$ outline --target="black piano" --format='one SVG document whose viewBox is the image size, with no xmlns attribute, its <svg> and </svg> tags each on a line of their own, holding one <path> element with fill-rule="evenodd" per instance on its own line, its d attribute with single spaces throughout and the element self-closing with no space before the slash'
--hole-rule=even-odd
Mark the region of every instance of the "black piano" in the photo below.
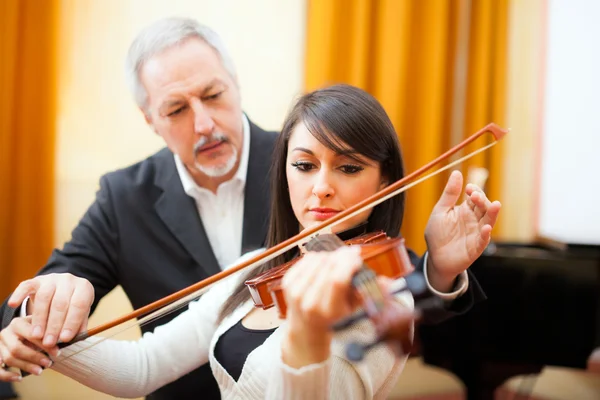
<svg viewBox="0 0 600 400">
<path fill-rule="evenodd" d="M 594 349 L 600 345 L 600 246 L 570 246 L 560 249 L 538 245 L 492 244 L 471 268 L 489 298 L 467 313 L 436 326 L 419 326 L 419 337 L 425 362 L 447 369 L 459 377 L 467 387 L 469 400 L 493 399 L 493 391 L 507 379 L 516 375 L 539 373 L 545 365 L 585 368 L 587 359 Z"/>
</svg>

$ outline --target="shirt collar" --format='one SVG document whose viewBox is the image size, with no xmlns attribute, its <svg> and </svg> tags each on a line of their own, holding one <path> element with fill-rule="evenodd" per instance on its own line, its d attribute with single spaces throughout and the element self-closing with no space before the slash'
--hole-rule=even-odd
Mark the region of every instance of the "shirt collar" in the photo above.
<svg viewBox="0 0 600 400">
<path fill-rule="evenodd" d="M 249 121 L 246 115 L 242 114 L 243 134 L 243 141 L 239 165 L 236 173 L 230 181 L 238 181 L 245 185 L 248 167 L 250 143 L 250 128 Z M 193 179 L 189 172 L 186 168 L 178 155 L 174 154 L 175 165 L 185 193 L 191 196 L 199 190 L 207 190 L 197 185 Z"/>
</svg>

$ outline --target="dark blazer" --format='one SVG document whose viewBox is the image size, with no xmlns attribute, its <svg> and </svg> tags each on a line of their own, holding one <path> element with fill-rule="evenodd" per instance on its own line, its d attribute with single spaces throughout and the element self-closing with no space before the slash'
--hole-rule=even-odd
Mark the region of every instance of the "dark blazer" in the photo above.
<svg viewBox="0 0 600 400">
<path fill-rule="evenodd" d="M 124 169 L 109 173 L 102 177 L 96 199 L 72 233 L 72 239 L 60 250 L 54 251 L 47 265 L 40 270 L 38 274 L 61 273 L 68 272 L 87 279 L 94 285 L 95 295 L 92 311 L 101 299 L 117 285 L 121 285 L 135 309 L 139 308 L 199 281 L 220 271 L 219 267 L 196 208 L 194 200 L 185 194 L 177 172 L 172 153 L 166 148 L 143 161 Z M 268 184 L 272 153 L 277 133 L 264 131 L 251 123 L 249 160 L 245 193 L 242 249 L 242 253 L 264 246 L 270 201 Z M 219 398 L 219 389 L 207 364 L 153 393 L 147 399 L 195 399 L 199 396 L 208 399 Z M 481 291 L 472 278 L 469 292 L 442 310 L 442 319 L 466 311 L 481 295 Z M 3 329 L 18 311 L 3 304 L 1 311 Z M 142 327 L 143 332 L 152 331 L 156 326 L 166 323 L 180 313 L 174 313 Z M 417 260 L 412 261 L 420 267 L 422 263 Z"/>
<path fill-rule="evenodd" d="M 89 280 L 95 288 L 94 310 L 100 300 L 117 285 L 121 285 L 135 310 L 221 271 L 215 256 L 193 199 L 185 193 L 174 162 L 173 154 L 166 148 L 144 160 L 124 169 L 109 173 L 102 177 L 96 199 L 72 233 L 72 239 L 60 250 L 54 250 L 47 265 L 40 270 L 39 274 L 68 272 Z M 268 187 L 270 162 L 277 133 L 265 131 L 250 123 L 250 150 L 245 190 L 242 253 L 261 247 L 266 236 L 270 198 Z M 149 399 L 175 399 L 198 398 L 199 393 L 208 398 L 219 398 L 219 391 L 208 363 L 206 365 L 157 391 Z M 176 317 L 177 312 L 140 328 L 144 333 Z M 13 319 L 15 311 L 3 304 L 2 310 L 3 328 Z"/>
</svg>

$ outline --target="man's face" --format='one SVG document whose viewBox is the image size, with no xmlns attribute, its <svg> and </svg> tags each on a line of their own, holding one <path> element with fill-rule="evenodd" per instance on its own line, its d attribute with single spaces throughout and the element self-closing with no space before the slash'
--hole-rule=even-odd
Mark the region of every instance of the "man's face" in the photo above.
<svg viewBox="0 0 600 400">
<path fill-rule="evenodd" d="M 220 183 L 231 178 L 237 169 L 243 144 L 241 99 L 237 83 L 224 67 L 216 51 L 202 40 L 191 38 L 181 44 L 158 54 L 147 61 L 140 72 L 140 79 L 147 92 L 147 105 L 144 111 L 147 121 L 164 140 L 171 151 L 177 154 L 193 176 L 201 181 L 211 181 Z"/>
</svg>

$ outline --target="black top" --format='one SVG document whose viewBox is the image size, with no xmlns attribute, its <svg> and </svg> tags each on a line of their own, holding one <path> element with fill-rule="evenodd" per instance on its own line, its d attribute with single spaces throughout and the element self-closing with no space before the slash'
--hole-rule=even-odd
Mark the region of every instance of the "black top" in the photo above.
<svg viewBox="0 0 600 400">
<path fill-rule="evenodd" d="M 264 343 L 264 342 L 277 328 L 261 330 L 256 330 L 247 328 L 242 325 L 242 319 L 219 338 L 215 347 L 214 354 L 216 359 L 233 378 L 237 382 L 241 374 L 244 364 L 249 354 L 255 349 Z"/>
</svg>

